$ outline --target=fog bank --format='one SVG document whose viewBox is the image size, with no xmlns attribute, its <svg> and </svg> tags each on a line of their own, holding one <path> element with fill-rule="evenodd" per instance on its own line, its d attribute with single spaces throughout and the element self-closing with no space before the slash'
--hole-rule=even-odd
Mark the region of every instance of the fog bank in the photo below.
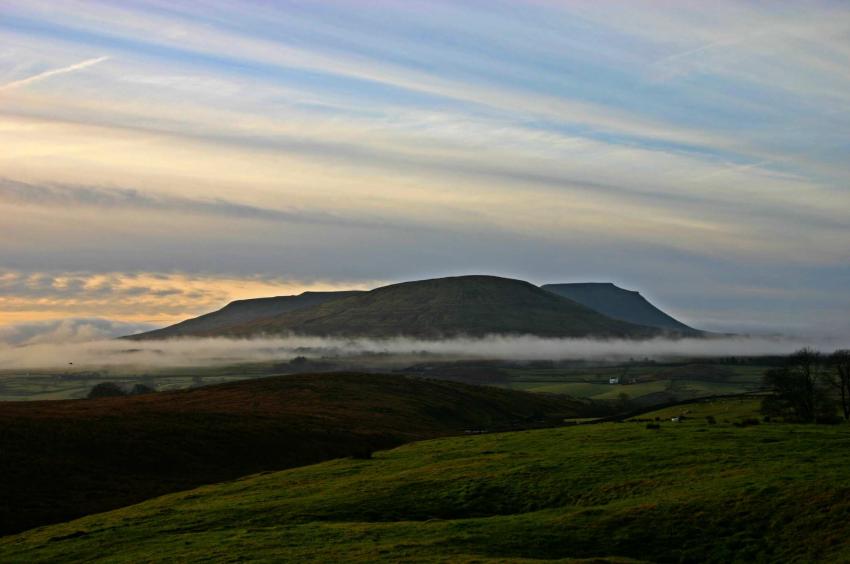
<svg viewBox="0 0 850 564">
<path fill-rule="evenodd" d="M 850 343 L 833 340 L 796 338 L 734 337 L 700 339 L 604 340 L 543 338 L 528 336 L 494 336 L 483 338 L 460 338 L 440 340 L 425 340 L 398 338 L 384 340 L 301 337 L 239 339 L 217 338 L 193 338 L 158 341 L 93 340 L 85 342 L 37 343 L 22 345 L 0 345 L 0 369 L 54 369 L 72 366 L 76 369 L 125 366 L 146 367 L 182 367 L 224 365 L 248 362 L 286 361 L 296 356 L 333 358 L 373 354 L 408 355 L 435 355 L 455 358 L 517 360 L 556 360 L 579 359 L 599 360 L 656 359 L 691 357 L 748 356 L 787 354 L 803 346 L 811 346 L 826 351 L 850 347 Z"/>
</svg>

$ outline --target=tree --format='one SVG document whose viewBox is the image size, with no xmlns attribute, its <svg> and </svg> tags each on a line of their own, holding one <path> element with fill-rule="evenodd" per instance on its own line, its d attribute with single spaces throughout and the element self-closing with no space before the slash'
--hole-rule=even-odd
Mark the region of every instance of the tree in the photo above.
<svg viewBox="0 0 850 564">
<path fill-rule="evenodd" d="M 762 402 L 762 410 L 765 415 L 778 416 L 790 421 L 810 422 L 827 421 L 834 419 L 835 406 L 828 392 L 828 373 L 825 366 L 824 354 L 809 348 L 802 348 L 785 359 L 784 366 L 769 370 L 765 373 L 764 382 L 774 393 Z"/>
<path fill-rule="evenodd" d="M 841 405 L 842 410 L 845 420 L 850 420 L 850 349 L 836 350 L 829 358 L 829 364 L 834 373 L 834 384 L 839 389 Z"/>
<path fill-rule="evenodd" d="M 101 382 L 92 387 L 87 397 L 90 399 L 95 398 L 109 397 L 126 396 L 126 391 L 118 385 L 112 382 Z"/>
<path fill-rule="evenodd" d="M 133 386 L 134 387 L 130 390 L 129 395 L 139 395 L 152 393 L 156 391 L 152 386 L 146 384 L 138 383 Z"/>
</svg>

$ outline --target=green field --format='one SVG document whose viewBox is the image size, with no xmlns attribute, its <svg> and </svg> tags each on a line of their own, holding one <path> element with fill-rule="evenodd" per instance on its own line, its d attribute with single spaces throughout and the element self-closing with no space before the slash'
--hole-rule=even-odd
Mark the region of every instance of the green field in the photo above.
<svg viewBox="0 0 850 564">
<path fill-rule="evenodd" d="M 158 391 L 168 391 L 206 385 L 210 385 L 271 375 L 272 373 L 267 367 L 247 366 L 236 367 L 210 367 L 186 369 L 173 369 L 140 373 L 129 370 L 96 372 L 81 371 L 77 372 L 58 372 L 20 373 L 12 372 L 0 373 L 0 401 L 28 401 L 76 399 L 85 398 L 94 385 L 107 381 L 114 382 L 129 388 L 136 384 L 150 385 Z"/>
<path fill-rule="evenodd" d="M 756 413 L 754 400 L 695 403 L 642 416 L 663 420 L 655 431 L 642 422 L 603 424 L 430 440 L 378 453 L 373 460 L 338 460 L 297 469 L 259 475 L 163 497 L 123 509 L 0 539 L 0 560 L 5 562 L 74 561 L 144 562 L 166 558 L 173 561 L 236 561 L 256 559 L 271 561 L 516 561 L 520 559 L 577 559 L 606 558 L 610 561 L 699 562 L 837 562 L 850 560 L 850 428 L 766 423 L 742 427 L 733 424 Z M 678 424 L 668 419 L 686 411 L 689 418 Z M 704 417 L 714 414 L 719 423 L 710 426 Z"/>
<path fill-rule="evenodd" d="M 505 370 L 509 380 L 507 387 L 526 391 L 564 394 L 577 397 L 601 400 L 617 400 L 625 393 L 631 400 L 638 400 L 646 396 L 665 394 L 667 401 L 674 399 L 687 399 L 708 396 L 745 393 L 759 388 L 766 366 L 752 365 L 706 365 L 693 363 L 633 365 L 609 363 L 597 366 L 582 366 L 566 368 L 513 368 Z M 620 383 L 613 384 L 608 383 L 611 377 L 618 377 Z"/>
<path fill-rule="evenodd" d="M 684 361 L 679 363 L 639 365 L 606 363 L 542 369 L 518 366 L 506 362 L 506 367 L 489 368 L 499 374 L 488 381 L 485 368 L 477 371 L 484 379 L 467 380 L 462 377 L 456 380 L 526 391 L 565 394 L 581 398 L 612 400 L 626 393 L 633 401 L 650 394 L 670 396 L 660 400 L 683 399 L 712 395 L 742 393 L 758 388 L 767 366 L 751 365 L 707 365 Z M 284 363 L 265 362 L 225 366 L 147 369 L 142 371 L 127 367 L 100 371 L 72 370 L 32 373 L 0 372 L 0 401 L 22 401 L 84 398 L 96 383 L 107 381 L 116 382 L 128 388 L 135 384 L 145 384 L 159 391 L 165 391 L 305 371 L 301 368 L 293 368 Z M 384 356 L 322 359 L 338 370 L 366 372 L 405 372 L 402 367 L 417 360 L 401 356 Z M 608 383 L 610 377 L 620 377 L 623 383 L 614 385 Z M 419 375 L 440 378 L 433 371 Z"/>
</svg>

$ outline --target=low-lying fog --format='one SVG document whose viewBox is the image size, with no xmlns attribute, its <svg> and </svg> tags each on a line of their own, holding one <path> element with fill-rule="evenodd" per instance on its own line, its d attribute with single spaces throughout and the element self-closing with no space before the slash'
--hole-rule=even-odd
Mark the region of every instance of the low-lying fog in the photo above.
<svg viewBox="0 0 850 564">
<path fill-rule="evenodd" d="M 387 340 L 296 337 L 240 339 L 212 338 L 141 342 L 109 339 L 62 343 L 38 343 L 23 345 L 0 345 L 0 369 L 53 369 L 67 367 L 72 363 L 74 368 L 124 366 L 179 367 L 223 365 L 247 362 L 284 361 L 296 356 L 333 358 L 372 354 L 421 355 L 429 354 L 449 357 L 521 360 L 552 360 L 575 359 L 616 360 L 647 357 L 657 359 L 684 357 L 749 356 L 786 354 L 804 346 L 811 346 L 827 352 L 848 346 L 846 342 L 793 338 L 741 337 L 724 337 L 701 339 L 603 340 L 492 336 L 485 338 L 460 338 L 441 340 L 419 340 L 407 338 L 396 338 Z"/>
</svg>

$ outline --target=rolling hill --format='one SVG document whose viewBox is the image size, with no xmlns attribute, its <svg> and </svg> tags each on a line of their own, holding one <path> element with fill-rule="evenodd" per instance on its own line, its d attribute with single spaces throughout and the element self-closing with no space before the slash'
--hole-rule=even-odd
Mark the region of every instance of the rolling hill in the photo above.
<svg viewBox="0 0 850 564">
<path fill-rule="evenodd" d="M 653 429 L 638 421 L 430 440 L 378 453 L 370 460 L 340 460 L 237 480 L 167 496 L 119 510 L 0 539 L 0 560 L 7 562 L 140 562 L 165 557 L 173 561 L 356 562 L 534 562 L 613 563 L 850 562 L 850 473 L 846 459 L 850 436 L 846 426 L 811 426 L 770 423 L 742 426 L 740 422 L 752 417 L 756 403 L 736 400 L 688 407 L 691 417 L 677 424 L 670 421 L 682 408 L 655 414 L 664 420 Z M 710 425 L 707 414 L 718 420 Z"/>
<path fill-rule="evenodd" d="M 565 284 L 548 284 L 540 287 L 543 289 L 574 301 L 611 318 L 639 325 L 652 327 L 675 333 L 692 336 L 700 335 L 702 332 L 688 326 L 675 319 L 658 308 L 641 296 L 639 292 L 622 289 L 611 283 L 567 283 Z"/>
<path fill-rule="evenodd" d="M 538 426 L 548 421 L 587 414 L 591 403 L 555 395 L 546 395 L 389 375 L 338 373 L 272 377 L 186 390 L 126 397 L 79 400 L 0 403 L 0 535 L 139 502 L 154 496 L 263 471 L 277 470 L 396 446 L 412 440 L 462 433 L 466 429 L 508 429 Z"/>
<path fill-rule="evenodd" d="M 358 291 L 339 291 L 335 292 L 307 292 L 297 295 L 238 300 L 227 304 L 224 308 L 164 328 L 130 336 L 133 339 L 164 339 L 183 336 L 193 336 L 216 331 L 231 326 L 262 318 L 319 305 L 329 301 L 346 298 L 362 293 Z"/>
<path fill-rule="evenodd" d="M 460 276 L 394 284 L 351 297 L 231 327 L 211 334 L 246 336 L 261 334 L 298 334 L 324 336 L 381 338 L 403 336 L 422 338 L 435 338 L 500 334 L 556 337 L 645 338 L 657 334 L 659 330 L 612 319 L 575 302 L 539 288 L 527 282 L 492 276 Z"/>
</svg>

